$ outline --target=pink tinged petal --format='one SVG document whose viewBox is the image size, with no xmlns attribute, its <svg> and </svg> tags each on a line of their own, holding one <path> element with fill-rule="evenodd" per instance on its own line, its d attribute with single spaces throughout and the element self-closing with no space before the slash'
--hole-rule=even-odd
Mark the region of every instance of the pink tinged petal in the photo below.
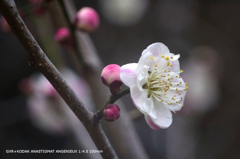
<svg viewBox="0 0 240 159">
<path fill-rule="evenodd" d="M 154 57 L 161 57 L 162 53 L 164 55 L 168 55 L 170 52 L 167 46 L 162 43 L 154 43 L 150 45 L 143 51 L 142 55 L 146 54 L 147 52 L 151 52 Z"/>
<path fill-rule="evenodd" d="M 154 105 L 156 110 L 157 119 L 152 119 L 153 123 L 157 125 L 159 127 L 163 129 L 167 128 L 171 125 L 172 121 L 172 115 L 170 111 L 165 104 L 162 103 L 157 101 L 154 101 Z"/>
<path fill-rule="evenodd" d="M 148 77 L 149 77 L 148 73 L 149 67 L 145 65 L 142 69 L 140 73 L 138 74 L 137 79 L 137 85 L 140 91 L 141 89 L 142 91 L 142 86 L 148 82 Z"/>
<path fill-rule="evenodd" d="M 161 128 L 159 127 L 155 124 L 153 122 L 150 116 L 146 115 L 145 114 L 145 119 L 147 123 L 152 129 L 157 130 Z"/>
<path fill-rule="evenodd" d="M 168 69 L 171 71 L 179 74 L 180 69 L 180 65 L 178 60 L 173 61 L 171 63 L 172 65 L 173 66 Z"/>
<path fill-rule="evenodd" d="M 152 98 L 148 98 L 143 104 L 143 107 L 146 113 L 152 118 L 157 119 L 156 115 L 156 111 L 154 107 L 153 100 Z"/>
<path fill-rule="evenodd" d="M 132 63 L 124 65 L 123 65 L 120 70 L 120 78 L 125 85 L 129 87 L 131 87 L 131 86 L 136 84 L 137 75 L 136 73 L 136 69 L 138 65 L 137 63 Z"/>
<path fill-rule="evenodd" d="M 141 112 L 144 114 L 148 114 L 147 113 L 144 108 L 144 105 L 143 105 L 146 100 L 148 99 L 147 96 L 147 90 L 145 89 L 144 88 L 141 92 L 135 84 L 134 86 L 130 87 L 131 98 L 132 98 L 134 104 L 139 110 Z"/>
</svg>

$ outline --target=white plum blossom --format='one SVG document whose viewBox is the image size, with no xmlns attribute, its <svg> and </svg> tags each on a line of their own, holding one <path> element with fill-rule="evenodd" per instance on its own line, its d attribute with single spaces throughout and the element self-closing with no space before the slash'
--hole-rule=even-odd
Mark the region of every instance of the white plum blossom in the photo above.
<svg viewBox="0 0 240 159">
<path fill-rule="evenodd" d="M 187 83 L 184 82 L 180 75 L 180 73 L 184 71 L 180 69 L 178 58 L 181 56 L 170 53 L 168 47 L 161 43 L 154 43 L 149 46 L 143 51 L 138 63 L 133 63 L 127 64 L 122 66 L 120 70 L 120 77 L 123 83 L 130 88 L 131 97 L 135 106 L 143 113 L 148 124 L 152 129 L 167 128 L 171 125 L 172 121 L 172 115 L 171 111 L 174 112 L 179 111 L 183 106 L 185 95 L 188 88 Z"/>
</svg>

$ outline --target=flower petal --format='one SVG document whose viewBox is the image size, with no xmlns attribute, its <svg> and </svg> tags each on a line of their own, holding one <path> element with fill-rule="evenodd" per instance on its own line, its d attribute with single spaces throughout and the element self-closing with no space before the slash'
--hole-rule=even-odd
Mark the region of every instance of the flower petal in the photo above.
<svg viewBox="0 0 240 159">
<path fill-rule="evenodd" d="M 151 52 L 154 57 L 161 57 L 162 53 L 164 55 L 168 55 L 170 52 L 167 46 L 162 43 L 154 43 L 150 45 L 143 51 L 142 55 L 146 54 L 147 52 Z"/>
<path fill-rule="evenodd" d="M 172 60 L 171 61 L 172 66 L 173 67 L 169 68 L 169 70 L 179 74 L 180 68 L 179 60 L 177 59 L 180 57 L 179 53 L 178 55 L 174 55 Z"/>
<path fill-rule="evenodd" d="M 138 65 L 137 63 L 132 63 L 124 65 L 120 68 L 120 77 L 122 81 L 126 86 L 130 87 L 135 84 L 136 84 L 137 75 L 136 73 L 136 69 Z"/>
<path fill-rule="evenodd" d="M 153 103 L 153 99 L 152 98 L 148 98 L 143 104 L 143 108 L 144 108 L 146 113 L 152 118 L 157 119 L 156 115 L 156 111 Z"/>
<path fill-rule="evenodd" d="M 151 56 L 152 58 L 152 53 L 150 52 L 148 52 L 146 53 L 140 57 L 137 68 L 136 73 L 137 71 L 137 74 L 141 72 L 141 71 L 144 66 L 151 66 L 152 62 Z"/>
<path fill-rule="evenodd" d="M 155 124 L 153 122 L 150 116 L 146 115 L 145 114 L 145 119 L 147 123 L 152 129 L 157 130 L 161 128 L 159 127 Z"/>
<path fill-rule="evenodd" d="M 148 66 L 144 65 L 142 69 L 138 75 L 137 76 L 137 85 L 140 91 L 144 88 L 141 87 L 148 82 L 148 78 L 149 76 L 148 72 L 149 68 Z"/>
<path fill-rule="evenodd" d="M 152 119 L 153 123 L 157 125 L 159 127 L 163 129 L 167 128 L 171 125 L 172 121 L 172 115 L 170 111 L 165 104 L 162 103 L 155 100 L 154 103 L 154 104 L 156 111 L 157 119 Z"/>
<path fill-rule="evenodd" d="M 147 91 L 146 89 L 142 89 L 141 92 L 135 84 L 134 86 L 130 87 L 131 98 L 132 98 L 134 104 L 139 110 L 140 111 L 144 114 L 147 114 L 147 111 L 146 113 L 143 103 L 144 105 L 144 103 L 147 99 Z"/>
</svg>

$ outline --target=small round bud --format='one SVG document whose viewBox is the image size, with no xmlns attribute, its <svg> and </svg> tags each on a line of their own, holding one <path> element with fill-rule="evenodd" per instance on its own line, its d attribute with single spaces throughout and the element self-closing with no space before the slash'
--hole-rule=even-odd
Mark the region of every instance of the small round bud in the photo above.
<svg viewBox="0 0 240 159">
<path fill-rule="evenodd" d="M 120 68 L 122 68 L 118 65 L 114 64 L 109 64 L 111 65 L 108 65 L 102 70 L 101 79 L 103 83 L 104 84 L 109 87 L 111 92 L 113 93 L 111 94 L 117 94 L 120 90 L 120 88 L 122 85 L 123 84 L 120 78 Z"/>
<path fill-rule="evenodd" d="M 9 25 L 5 18 L 3 16 L 1 17 L 0 18 L 0 28 L 3 32 L 8 34 L 12 33 L 11 27 Z"/>
<path fill-rule="evenodd" d="M 88 7 L 85 7 L 81 9 L 77 12 L 75 20 L 75 24 L 74 24 L 76 28 L 83 31 L 90 32 L 94 31 L 98 28 L 99 24 L 99 17 L 97 12 L 93 9 Z"/>
<path fill-rule="evenodd" d="M 120 115 L 120 110 L 118 106 L 114 104 L 109 104 L 104 108 L 103 113 L 103 115 L 105 120 L 110 122 L 114 121 L 118 119 Z"/>
<path fill-rule="evenodd" d="M 59 42 L 59 43 L 64 45 L 68 45 L 72 43 L 72 39 L 71 34 L 68 28 L 64 27 L 60 28 L 56 31 L 55 36 L 55 41 Z"/>
</svg>

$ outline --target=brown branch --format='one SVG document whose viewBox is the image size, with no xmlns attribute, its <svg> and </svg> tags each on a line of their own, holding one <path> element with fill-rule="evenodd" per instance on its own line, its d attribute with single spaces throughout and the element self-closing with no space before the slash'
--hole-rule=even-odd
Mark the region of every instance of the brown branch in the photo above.
<svg viewBox="0 0 240 159">
<path fill-rule="evenodd" d="M 95 126 L 92 124 L 93 114 L 86 109 L 82 102 L 78 99 L 76 95 L 63 78 L 59 72 L 47 57 L 38 44 L 26 26 L 19 14 L 15 4 L 14 0 L 0 0 L 0 11 L 7 21 L 11 27 L 14 33 L 28 54 L 30 59 L 30 63 L 34 65 L 50 82 L 58 92 L 60 95 L 83 124 L 86 128 L 93 140 L 99 150 L 103 150 L 102 157 L 112 159 L 117 157 L 109 142 L 104 133 L 99 125 Z"/>
<path fill-rule="evenodd" d="M 117 155 L 121 158 L 128 158 L 147 159 L 148 157 L 139 139 L 138 135 L 128 114 L 121 100 L 116 103 L 120 106 L 121 112 L 121 116 L 116 122 L 112 123 L 103 122 L 103 126 L 112 144 L 116 151 Z M 84 77 L 91 87 L 95 104 L 96 104 L 97 109 L 101 109 L 101 108 L 109 98 L 111 94 L 101 93 L 109 91 L 106 86 L 103 85 L 100 78 L 101 72 L 103 67 L 102 62 L 99 57 L 95 48 L 88 34 L 77 30 L 76 34 L 76 38 L 79 49 L 84 61 L 87 65 L 91 67 L 85 72 Z M 69 17 L 68 17 L 73 23 L 76 13 L 76 9 L 73 4 L 73 0 L 63 0 Z"/>
</svg>

